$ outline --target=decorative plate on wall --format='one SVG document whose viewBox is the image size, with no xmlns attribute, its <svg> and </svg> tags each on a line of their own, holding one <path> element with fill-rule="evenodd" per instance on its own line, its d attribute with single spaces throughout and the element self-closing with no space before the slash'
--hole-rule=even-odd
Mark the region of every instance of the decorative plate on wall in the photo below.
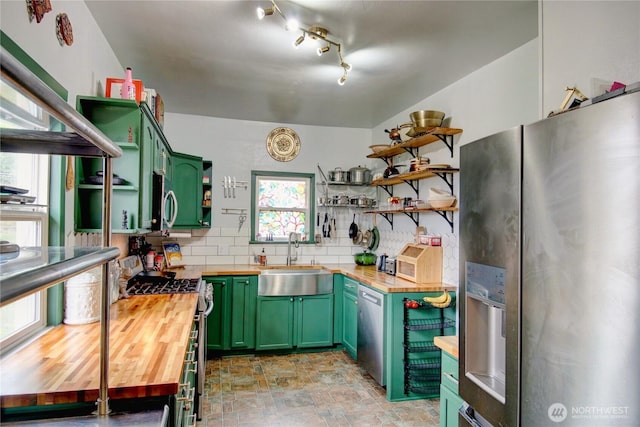
<svg viewBox="0 0 640 427">
<path fill-rule="evenodd" d="M 65 13 L 59 13 L 56 18 L 56 32 L 58 40 L 61 46 L 65 45 L 70 46 L 73 44 L 73 32 L 71 23 L 67 14 Z"/>
<path fill-rule="evenodd" d="M 300 150 L 300 140 L 296 132 L 289 128 L 284 127 L 280 127 L 272 130 L 268 136 L 266 141 L 267 151 L 274 160 L 285 162 L 290 161 L 296 157 Z"/>
</svg>

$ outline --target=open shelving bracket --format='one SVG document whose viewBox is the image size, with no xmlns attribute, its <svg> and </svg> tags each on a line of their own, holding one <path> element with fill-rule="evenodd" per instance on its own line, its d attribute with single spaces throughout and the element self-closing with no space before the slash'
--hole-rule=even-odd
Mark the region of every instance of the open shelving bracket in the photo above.
<svg viewBox="0 0 640 427">
<path fill-rule="evenodd" d="M 453 147 L 454 143 L 453 136 L 455 135 L 438 134 L 434 134 L 434 137 L 435 136 L 441 140 L 447 147 L 449 149 L 451 158 L 453 158 Z"/>
<path fill-rule="evenodd" d="M 410 186 L 412 188 L 416 195 L 416 197 L 419 197 L 419 181 L 417 180 L 404 180 L 404 182 Z"/>
<path fill-rule="evenodd" d="M 393 230 L 393 214 L 387 213 L 379 213 L 390 225 L 392 230 Z"/>
<path fill-rule="evenodd" d="M 434 171 L 433 173 L 439 177 L 446 183 L 449 188 L 450 192 L 453 194 L 454 181 L 454 177 L 452 173 L 446 172 L 438 172 Z"/>
<path fill-rule="evenodd" d="M 445 219 L 450 226 L 452 233 L 454 230 L 454 215 L 453 211 L 446 211 L 434 210 L 435 214 L 436 213 Z"/>
<path fill-rule="evenodd" d="M 407 211 L 402 212 L 409 217 L 415 224 L 417 228 L 419 225 L 419 213 L 417 212 Z"/>
</svg>

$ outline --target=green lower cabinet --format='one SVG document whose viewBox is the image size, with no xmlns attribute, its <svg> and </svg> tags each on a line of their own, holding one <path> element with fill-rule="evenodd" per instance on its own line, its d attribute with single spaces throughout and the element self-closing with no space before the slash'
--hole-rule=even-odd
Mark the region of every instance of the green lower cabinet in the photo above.
<svg viewBox="0 0 640 427">
<path fill-rule="evenodd" d="M 458 427 L 458 409 L 462 406 L 463 402 L 462 398 L 443 385 L 440 385 L 440 427 Z"/>
<path fill-rule="evenodd" d="M 207 320 L 207 350 L 255 349 L 256 320 L 257 276 L 251 276 L 233 276 L 205 277 L 205 280 L 213 285 L 214 308 Z"/>
<path fill-rule="evenodd" d="M 358 326 L 358 282 L 355 281 L 349 278 L 345 278 L 342 296 L 343 308 L 342 324 L 343 326 L 342 332 L 343 336 L 343 345 L 348 354 L 355 360 L 357 360 L 357 348 Z"/>
<path fill-rule="evenodd" d="M 256 350 L 289 349 L 296 347 L 302 348 L 309 347 L 327 347 L 333 345 L 333 294 L 324 295 L 269 297 L 257 297 Z"/>
<path fill-rule="evenodd" d="M 462 398 L 458 395 L 458 359 L 443 351 L 442 356 L 441 382 L 440 391 L 440 427 L 458 427 L 458 411 L 464 402 Z"/>
<path fill-rule="evenodd" d="M 440 394 L 440 376 L 441 350 L 432 343 L 435 336 L 456 335 L 456 320 L 455 293 L 451 291 L 452 303 L 445 309 L 428 308 L 424 306 L 418 309 L 405 310 L 404 298 L 420 301 L 426 296 L 439 296 L 441 292 L 431 293 L 391 293 L 387 294 L 385 334 L 387 338 L 385 350 L 385 355 L 387 362 L 387 399 L 391 401 L 407 400 L 425 398 L 437 398 Z"/>
</svg>

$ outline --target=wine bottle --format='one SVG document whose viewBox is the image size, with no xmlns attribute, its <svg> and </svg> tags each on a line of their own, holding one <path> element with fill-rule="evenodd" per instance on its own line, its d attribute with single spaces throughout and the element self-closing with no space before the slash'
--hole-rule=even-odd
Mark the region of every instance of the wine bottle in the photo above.
<svg viewBox="0 0 640 427">
<path fill-rule="evenodd" d="M 125 99 L 129 99 L 136 100 L 136 88 L 132 78 L 132 69 L 127 66 L 126 71 L 125 79 L 121 87 L 121 98 Z"/>
</svg>

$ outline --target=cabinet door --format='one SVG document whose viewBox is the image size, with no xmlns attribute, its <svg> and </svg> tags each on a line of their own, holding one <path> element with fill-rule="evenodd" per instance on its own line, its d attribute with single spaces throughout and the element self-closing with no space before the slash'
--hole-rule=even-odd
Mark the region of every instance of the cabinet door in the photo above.
<svg viewBox="0 0 640 427">
<path fill-rule="evenodd" d="M 296 343 L 298 347 L 322 347 L 331 346 L 333 342 L 333 294 L 325 295 L 303 296 L 296 297 L 296 318 L 295 327 L 297 328 L 296 335 Z"/>
<path fill-rule="evenodd" d="M 229 340 L 229 328 L 226 326 L 230 323 L 229 318 L 230 311 L 227 306 L 230 300 L 228 296 L 231 286 L 231 279 L 224 277 L 217 277 L 213 278 L 206 278 L 205 280 L 213 285 L 214 305 L 213 310 L 207 318 L 207 348 L 210 350 L 224 350 L 229 348 L 228 344 Z"/>
<path fill-rule="evenodd" d="M 172 157 L 173 161 L 173 175 L 172 186 L 176 196 L 178 204 L 178 211 L 177 216 L 172 228 L 181 229 L 193 229 L 202 227 L 202 204 L 203 196 L 202 177 L 203 173 L 202 166 L 202 158 L 182 153 L 173 153 Z"/>
<path fill-rule="evenodd" d="M 230 321 L 230 348 L 255 348 L 256 319 L 257 278 L 257 276 L 250 277 L 232 277 L 232 295 Z"/>
<path fill-rule="evenodd" d="M 140 178 L 140 201 L 139 228 L 151 230 L 152 220 L 152 216 L 153 182 L 152 177 L 154 168 L 155 142 L 158 137 L 152 120 L 149 116 L 151 112 L 146 112 L 142 115 L 141 132 L 141 155 Z"/>
<path fill-rule="evenodd" d="M 357 296 L 345 288 L 343 295 L 343 345 L 352 358 L 355 360 L 357 359 L 357 327 L 358 315 Z"/>
<path fill-rule="evenodd" d="M 283 297 L 258 297 L 257 302 L 257 319 L 256 342 L 256 349 L 260 350 L 275 349 L 287 349 L 293 347 L 294 332 L 293 323 L 294 319 L 293 298 L 287 296 Z"/>
<path fill-rule="evenodd" d="M 450 390 L 447 386 L 441 385 L 440 388 L 440 427 L 458 427 L 459 424 L 458 419 L 458 409 L 462 406 L 463 402 L 462 398 Z"/>
</svg>

